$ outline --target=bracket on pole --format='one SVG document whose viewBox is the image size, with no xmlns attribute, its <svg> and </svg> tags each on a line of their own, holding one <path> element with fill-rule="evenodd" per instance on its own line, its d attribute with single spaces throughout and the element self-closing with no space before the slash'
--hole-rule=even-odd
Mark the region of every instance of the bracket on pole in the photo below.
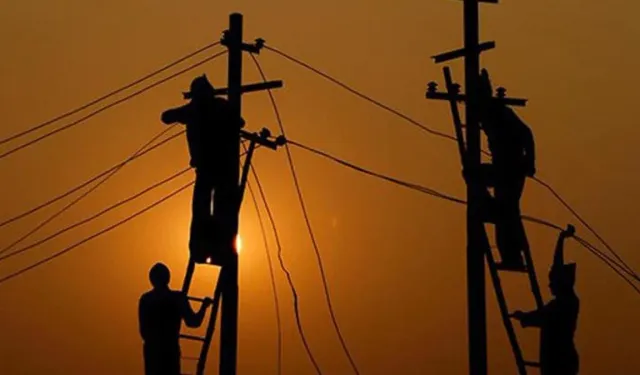
<svg viewBox="0 0 640 375">
<path fill-rule="evenodd" d="M 462 102 L 466 101 L 466 95 L 462 93 L 454 93 L 442 92 L 438 91 L 438 84 L 435 82 L 430 82 L 427 89 L 426 96 L 427 99 L 452 101 L 451 100 Z M 502 87 L 498 87 L 496 90 L 496 96 L 492 99 L 502 103 L 506 105 L 524 107 L 522 106 L 526 106 L 527 99 L 517 98 L 512 98 L 506 97 L 506 89 Z"/>
<path fill-rule="evenodd" d="M 244 42 L 240 42 L 240 50 L 255 54 L 259 54 L 265 43 L 265 40 L 261 38 L 257 38 L 253 44 Z M 225 30 L 220 41 L 221 45 L 228 47 L 229 30 Z"/>
<path fill-rule="evenodd" d="M 255 133 L 249 132 L 245 130 L 240 129 L 240 136 L 245 139 L 251 142 L 254 142 L 270 149 L 275 150 L 286 143 L 286 140 L 283 135 L 276 137 L 272 140 L 271 133 L 267 128 L 263 128 L 259 133 Z"/>
</svg>

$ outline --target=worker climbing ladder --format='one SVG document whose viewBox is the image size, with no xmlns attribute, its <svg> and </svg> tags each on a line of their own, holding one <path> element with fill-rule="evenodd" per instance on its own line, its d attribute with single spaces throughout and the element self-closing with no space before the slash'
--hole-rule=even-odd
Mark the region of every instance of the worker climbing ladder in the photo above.
<svg viewBox="0 0 640 375">
<path fill-rule="evenodd" d="M 264 45 L 263 39 L 257 39 L 254 44 L 243 43 L 243 19 L 241 14 L 235 13 L 230 15 L 230 27 L 223 35 L 221 42 L 228 50 L 228 88 L 214 89 L 215 95 L 227 95 L 232 124 L 238 124 L 238 130 L 231 140 L 237 157 L 232 178 L 222 183 L 231 188 L 223 190 L 232 192 L 230 198 L 236 201 L 234 208 L 236 214 L 224 219 L 232 221 L 223 225 L 231 229 L 234 241 L 221 241 L 222 246 L 207 246 L 207 256 L 201 259 L 195 259 L 191 254 L 184 280 L 182 290 L 191 302 L 203 303 L 206 299 L 189 295 L 195 270 L 198 265 L 202 267 L 219 267 L 220 270 L 213 295 L 213 301 L 204 336 L 181 334 L 180 339 L 199 342 L 201 347 L 196 366 L 196 375 L 203 375 L 209 350 L 211 345 L 218 315 L 220 316 L 220 346 L 219 375 L 236 375 L 237 349 L 238 300 L 238 254 L 237 250 L 238 218 L 254 151 L 259 146 L 275 150 L 287 141 L 281 136 L 274 138 L 266 128 L 259 133 L 253 133 L 242 129 L 243 123 L 241 113 L 241 98 L 243 93 L 254 92 L 282 87 L 282 81 L 275 81 L 246 85 L 242 86 L 242 51 L 258 54 Z M 243 140 L 249 143 L 241 176 L 240 173 L 240 144 Z M 211 233 L 220 234 L 214 227 L 207 228 Z"/>
</svg>

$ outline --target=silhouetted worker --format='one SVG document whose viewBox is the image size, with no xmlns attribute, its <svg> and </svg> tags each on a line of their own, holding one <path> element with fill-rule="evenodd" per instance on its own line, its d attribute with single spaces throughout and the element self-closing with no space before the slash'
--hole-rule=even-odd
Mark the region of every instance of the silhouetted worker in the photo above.
<svg viewBox="0 0 640 375">
<path fill-rule="evenodd" d="M 141 296 L 139 303 L 139 325 L 140 333 L 144 342 L 144 352 L 145 375 L 180 375 L 180 351 L 179 338 L 181 322 L 184 321 L 187 326 L 195 328 L 201 325 L 206 310 L 212 303 L 211 299 L 206 299 L 197 313 L 193 312 L 185 295 L 181 292 L 169 290 L 170 270 L 163 263 L 157 263 L 151 269 L 149 275 L 153 289 Z"/>
<path fill-rule="evenodd" d="M 492 97 L 492 87 L 487 70 L 483 69 L 481 74 L 480 117 L 482 128 L 487 136 L 489 149 L 492 157 L 492 162 L 488 169 L 488 184 L 494 186 L 494 215 L 496 226 L 496 243 L 501 255 L 501 261 L 500 268 L 511 270 L 526 270 L 521 252 L 526 245 L 526 236 L 521 218 L 520 207 L 520 199 L 523 192 L 526 176 L 533 177 L 535 173 L 535 155 L 533 135 L 529 127 L 509 107 Z"/>
<path fill-rule="evenodd" d="M 162 121 L 166 124 L 178 123 L 186 124 L 186 133 L 191 159 L 190 165 L 195 168 L 196 178 L 192 203 L 192 217 L 189 246 L 193 259 L 200 263 L 204 262 L 210 253 L 220 246 L 233 244 L 233 232 L 230 224 L 237 212 L 238 196 L 238 181 L 234 181 L 234 169 L 238 169 L 237 160 L 238 156 L 237 139 L 240 129 L 244 124 L 243 119 L 233 119 L 227 100 L 216 96 L 213 87 L 205 75 L 193 79 L 189 92 L 183 94 L 185 99 L 191 99 L 189 103 L 183 106 L 165 111 L 162 115 Z"/>
<path fill-rule="evenodd" d="M 564 240 L 574 234 L 575 230 L 571 225 L 561 233 L 558 239 L 554 256 L 554 261 L 549 274 L 549 287 L 555 298 L 539 310 L 528 312 L 517 311 L 512 316 L 520 321 L 523 327 L 540 327 L 540 355 L 541 375 L 577 375 L 579 370 L 579 357 L 574 344 L 574 334 L 576 329 L 579 310 L 579 300 L 574 290 L 576 271 L 576 263 L 564 264 Z"/>
</svg>

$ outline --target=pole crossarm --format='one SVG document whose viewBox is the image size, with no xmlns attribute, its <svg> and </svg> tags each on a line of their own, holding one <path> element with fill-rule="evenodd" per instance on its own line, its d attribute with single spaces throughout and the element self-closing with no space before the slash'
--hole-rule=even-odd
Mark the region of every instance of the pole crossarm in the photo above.
<svg viewBox="0 0 640 375">
<path fill-rule="evenodd" d="M 240 90 L 242 94 L 246 93 L 255 92 L 274 89 L 281 88 L 283 87 L 283 83 L 280 79 L 275 81 L 271 81 L 251 84 L 241 86 Z M 226 88 L 219 88 L 214 90 L 215 95 L 228 95 L 230 89 Z"/>
<path fill-rule="evenodd" d="M 459 49 L 442 53 L 437 55 L 432 56 L 435 63 L 440 63 L 464 57 L 469 53 L 473 53 L 473 50 L 469 51 L 464 48 Z M 475 51 L 479 53 L 495 48 L 496 45 L 494 41 L 489 41 L 491 42 L 486 42 L 480 43 Z"/>
</svg>

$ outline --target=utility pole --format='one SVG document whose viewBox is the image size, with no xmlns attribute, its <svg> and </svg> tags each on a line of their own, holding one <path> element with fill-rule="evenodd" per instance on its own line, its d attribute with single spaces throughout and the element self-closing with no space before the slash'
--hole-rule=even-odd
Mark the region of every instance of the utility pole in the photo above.
<svg viewBox="0 0 640 375">
<path fill-rule="evenodd" d="M 467 275 L 469 370 L 471 375 L 487 375 L 486 287 L 485 289 L 484 259 L 486 240 L 486 235 L 479 204 L 481 188 L 473 178 L 467 182 L 467 197 L 468 201 L 467 212 Z M 481 151 L 478 106 L 479 68 L 479 7 L 478 0 L 464 0 L 464 50 L 465 82 L 467 97 L 465 111 L 467 153 L 463 163 L 463 168 L 476 171 L 480 169 L 481 159 Z"/>
<path fill-rule="evenodd" d="M 497 2 L 497 0 L 463 0 L 464 40 L 464 48 L 443 53 L 433 57 L 437 64 L 459 58 L 464 58 L 465 83 L 466 95 L 460 95 L 458 86 L 453 86 L 448 68 L 444 68 L 448 84 L 447 93 L 437 92 L 437 84 L 430 82 L 427 99 L 446 100 L 451 103 L 460 155 L 464 170 L 468 172 L 479 171 L 481 166 L 481 146 L 478 104 L 478 94 L 480 66 L 479 52 L 496 47 L 493 42 L 479 44 L 479 2 Z M 468 349 L 469 375 L 487 375 L 486 289 L 485 284 L 485 263 L 484 259 L 486 251 L 490 251 L 484 226 L 482 208 L 483 186 L 475 179 L 466 179 L 467 187 L 467 206 L 466 221 L 467 243 L 466 249 L 467 289 Z M 465 101 L 466 142 L 461 138 L 463 134 L 462 126 L 457 110 L 457 101 Z"/>
<path fill-rule="evenodd" d="M 485 280 L 485 256 L 487 257 L 491 274 L 498 297 L 500 308 L 518 364 L 521 375 L 527 363 L 523 360 L 513 330 L 488 239 L 485 224 L 492 222 L 492 210 L 487 203 L 488 191 L 479 175 L 482 167 L 482 160 L 479 104 L 480 68 L 480 53 L 495 48 L 495 42 L 479 42 L 479 3 L 498 3 L 498 0 L 463 0 L 464 45 L 462 49 L 450 51 L 433 56 L 435 63 L 441 63 L 460 58 L 464 58 L 465 86 L 466 93 L 460 93 L 460 86 L 454 83 L 448 66 L 443 69 L 446 85 L 446 92 L 439 92 L 435 82 L 429 82 L 426 98 L 449 101 L 451 108 L 454 127 L 467 187 L 467 216 L 466 220 L 467 242 L 467 291 L 468 347 L 469 375 L 486 375 L 488 370 L 487 359 L 486 289 Z M 517 98 L 506 98 L 504 88 L 499 88 L 497 97 L 491 98 L 505 105 L 525 106 L 526 100 Z M 539 295 L 533 266 L 527 246 L 524 252 L 527 257 L 527 265 L 534 295 Z M 458 102 L 465 102 L 465 126 L 461 121 L 457 106 Z M 467 131 L 463 135 L 463 126 Z"/>
<path fill-rule="evenodd" d="M 243 43 L 243 15 L 234 12 L 229 19 L 229 28 L 224 33 L 221 44 L 228 48 L 228 87 L 213 90 L 216 95 L 227 95 L 231 124 L 224 124 L 238 127 L 232 140 L 235 154 L 233 174 L 228 181 L 223 182 L 226 186 L 221 192 L 230 192 L 228 197 L 223 197 L 233 203 L 233 215 L 224 214 L 224 220 L 231 220 L 224 226 L 231 229 L 233 242 L 221 249 L 212 249 L 212 255 L 204 264 L 221 268 L 213 297 L 213 302 L 205 336 L 201 337 L 187 334 L 180 334 L 181 339 L 202 342 L 200 354 L 198 358 L 196 375 L 204 375 L 208 352 L 212 341 L 219 307 L 220 307 L 220 344 L 219 375 L 236 375 L 238 331 L 238 300 L 239 296 L 238 277 L 239 265 L 237 247 L 240 208 L 254 151 L 258 145 L 275 150 L 287 141 L 281 136 L 273 138 L 268 130 L 264 129 L 259 133 L 249 132 L 243 129 L 242 112 L 242 94 L 279 88 L 283 86 L 282 80 L 242 85 L 242 52 L 258 54 L 263 47 L 264 40 L 258 39 L 253 43 Z M 188 295 L 197 262 L 190 258 L 182 290 Z M 242 138 L 250 143 L 240 177 L 240 145 Z M 190 301 L 202 303 L 204 299 L 196 297 L 188 297 Z"/>
<path fill-rule="evenodd" d="M 219 375 L 236 375 L 237 351 L 238 309 L 239 290 L 238 285 L 238 254 L 236 248 L 232 253 L 226 265 L 224 265 L 220 275 L 222 284 L 221 329 Z M 238 120 L 235 122 L 240 125 L 241 112 L 242 58 L 243 18 L 241 14 L 235 13 L 230 15 L 230 25 L 224 36 L 223 42 L 228 49 L 228 98 L 232 119 Z M 233 181 L 237 184 L 239 180 L 240 156 L 240 128 L 238 128 L 237 137 L 234 141 L 235 155 L 238 155 L 237 165 L 234 169 Z M 235 240 L 237 239 L 239 219 L 237 215 L 233 219 L 232 228 Z M 237 198 L 239 213 L 240 197 L 238 193 Z"/>
</svg>

